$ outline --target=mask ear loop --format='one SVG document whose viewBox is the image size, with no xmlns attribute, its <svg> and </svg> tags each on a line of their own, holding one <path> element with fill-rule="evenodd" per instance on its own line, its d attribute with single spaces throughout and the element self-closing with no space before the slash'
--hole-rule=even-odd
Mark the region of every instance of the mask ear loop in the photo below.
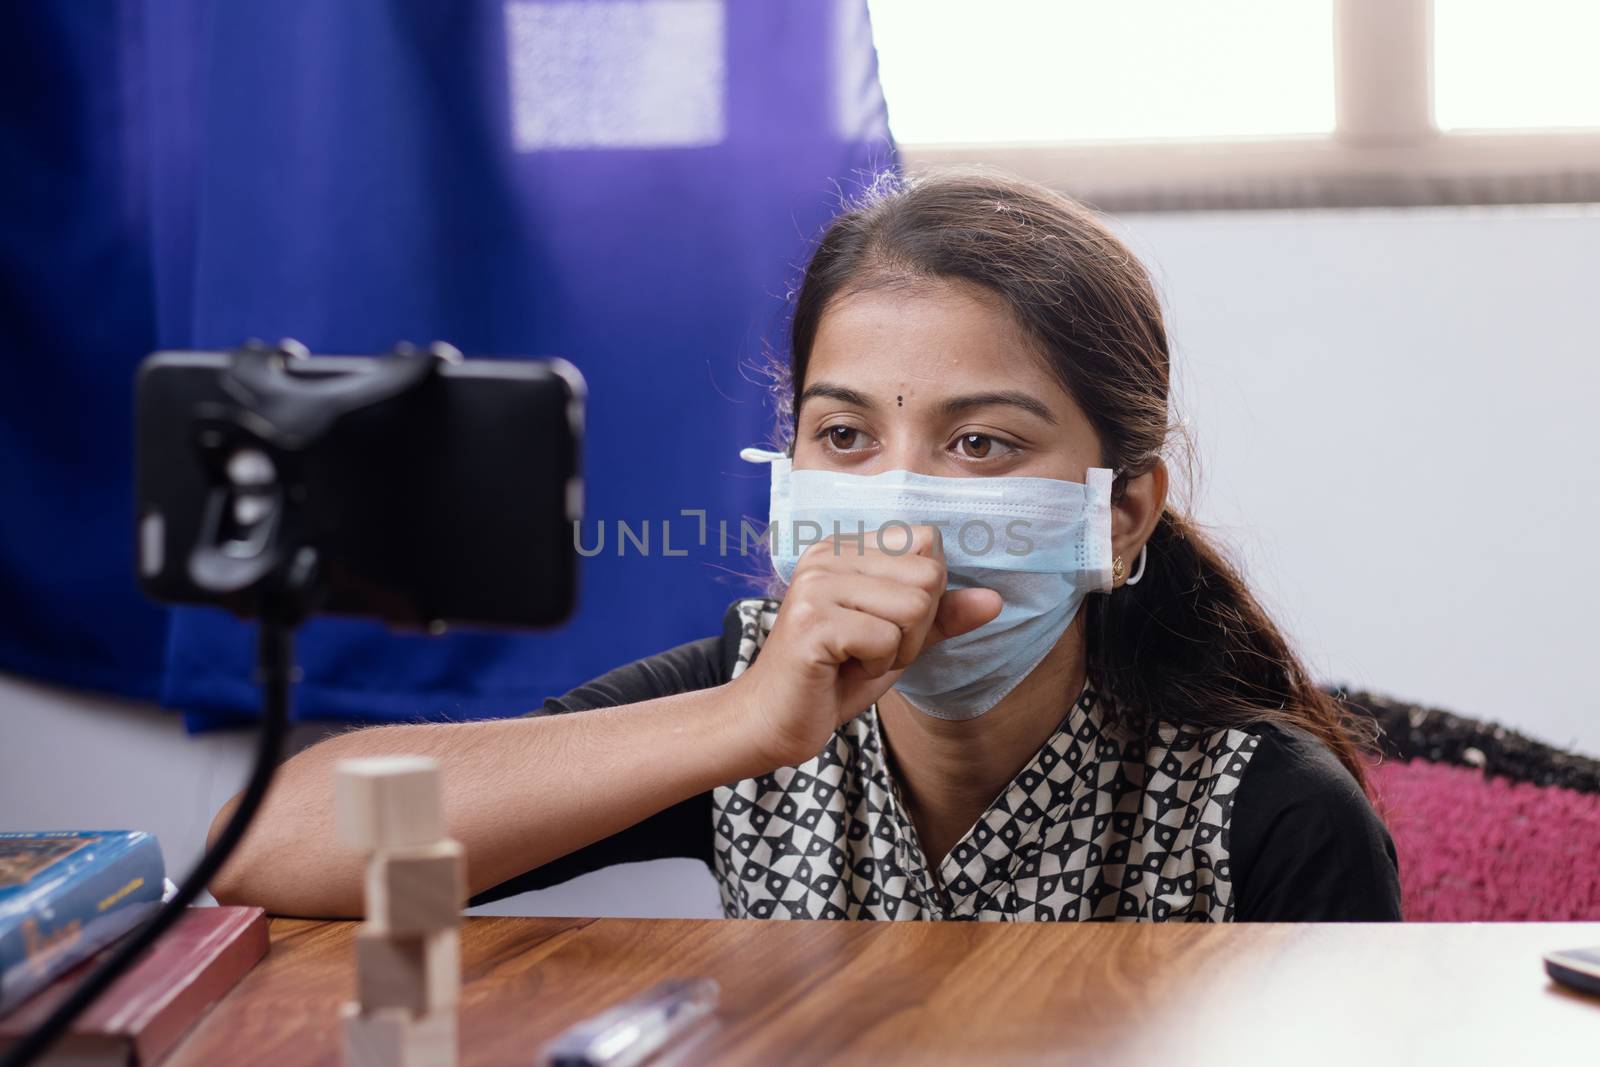
<svg viewBox="0 0 1600 1067">
<path fill-rule="evenodd" d="M 1142 544 L 1133 574 L 1123 581 L 1124 586 L 1137 585 L 1144 575 L 1147 562 L 1148 546 Z M 1114 470 L 1113 475 L 1114 480 L 1121 480 L 1129 469 L 1125 466 Z"/>
<path fill-rule="evenodd" d="M 1126 586 L 1137 585 L 1144 575 L 1147 559 L 1148 547 L 1143 545 L 1136 563 L 1135 571 L 1122 583 Z"/>
</svg>

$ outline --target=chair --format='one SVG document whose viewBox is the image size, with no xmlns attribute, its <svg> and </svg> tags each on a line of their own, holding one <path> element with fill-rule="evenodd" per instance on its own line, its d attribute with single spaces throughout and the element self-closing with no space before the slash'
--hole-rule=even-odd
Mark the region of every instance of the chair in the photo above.
<svg viewBox="0 0 1600 1067">
<path fill-rule="evenodd" d="M 1376 803 L 1393 836 L 1399 858 L 1404 914 L 1408 921 L 1537 921 L 1600 920 L 1600 760 L 1561 750 L 1495 725 L 1366 693 L 1334 693 L 1350 709 L 1372 717 L 1380 728 L 1382 757 L 1371 770 Z"/>
</svg>

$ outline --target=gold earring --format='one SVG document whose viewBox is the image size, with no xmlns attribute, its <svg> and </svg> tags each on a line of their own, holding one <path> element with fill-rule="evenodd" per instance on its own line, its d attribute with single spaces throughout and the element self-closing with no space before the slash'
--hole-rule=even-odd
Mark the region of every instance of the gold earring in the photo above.
<svg viewBox="0 0 1600 1067">
<path fill-rule="evenodd" d="M 1113 585 L 1121 584 L 1126 576 L 1126 564 L 1122 556 L 1118 555 L 1114 558 L 1112 569 Z"/>
</svg>

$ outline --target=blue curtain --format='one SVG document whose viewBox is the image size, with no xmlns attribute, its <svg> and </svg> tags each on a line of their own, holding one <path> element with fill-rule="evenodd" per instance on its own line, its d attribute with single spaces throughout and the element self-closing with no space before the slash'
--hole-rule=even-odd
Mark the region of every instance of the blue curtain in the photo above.
<svg viewBox="0 0 1600 1067">
<path fill-rule="evenodd" d="M 196 727 L 254 712 L 250 627 L 212 609 L 160 610 L 141 601 L 132 581 L 130 384 L 137 360 L 155 347 L 230 347 L 249 337 L 296 337 L 316 352 L 369 352 L 442 338 L 473 355 L 561 355 L 589 379 L 587 545 L 606 527 L 605 551 L 583 562 L 580 611 L 566 628 L 542 634 L 397 635 L 363 621 L 316 619 L 301 634 L 300 716 L 373 720 L 510 714 L 620 663 L 717 630 L 725 603 L 749 589 L 758 561 L 720 552 L 715 523 L 765 515 L 765 472 L 737 460 L 739 447 L 768 439 L 773 415 L 759 368 L 781 341 L 786 289 L 840 194 L 894 161 L 863 0 L 569 0 L 288 2 L 267 5 L 169 1 L 22 5 L 3 39 L 7 159 L 0 286 L 7 350 L 0 400 L 0 668 L 148 698 L 185 710 Z M 617 544 L 615 521 L 653 525 L 650 556 Z M 685 556 L 663 555 L 662 520 Z M 699 546 L 699 519 L 681 512 L 705 511 L 711 535 Z"/>
</svg>

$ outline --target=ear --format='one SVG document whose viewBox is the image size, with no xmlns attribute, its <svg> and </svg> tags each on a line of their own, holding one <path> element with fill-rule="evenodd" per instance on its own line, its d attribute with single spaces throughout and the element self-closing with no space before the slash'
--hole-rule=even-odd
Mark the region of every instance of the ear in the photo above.
<svg viewBox="0 0 1600 1067">
<path fill-rule="evenodd" d="M 1138 554 L 1151 535 L 1165 507 L 1168 487 L 1168 472 L 1164 461 L 1158 458 L 1148 471 L 1127 481 L 1121 496 L 1112 503 L 1112 536 L 1114 556 L 1120 555 L 1124 560 L 1129 574 L 1134 571 Z"/>
</svg>

